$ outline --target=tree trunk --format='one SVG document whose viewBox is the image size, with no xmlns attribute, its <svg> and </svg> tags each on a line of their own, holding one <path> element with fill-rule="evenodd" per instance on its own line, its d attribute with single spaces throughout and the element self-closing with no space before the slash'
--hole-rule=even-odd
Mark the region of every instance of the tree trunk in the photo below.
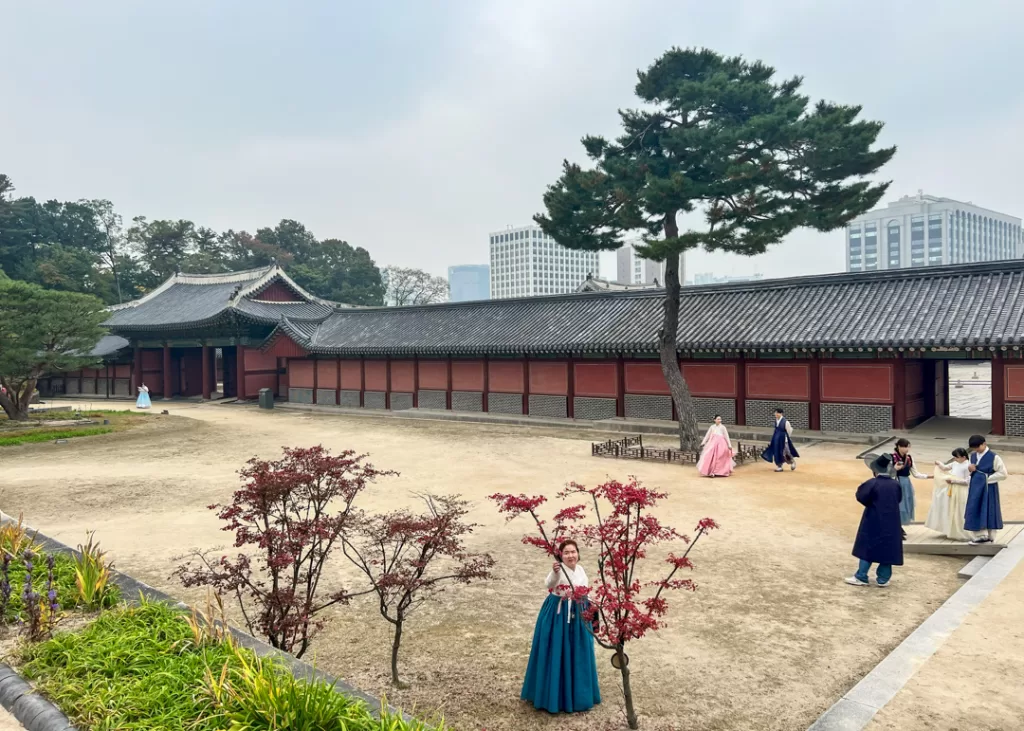
<svg viewBox="0 0 1024 731">
<path fill-rule="evenodd" d="M 408 687 L 400 681 L 398 673 L 398 658 L 403 629 L 404 620 L 400 619 L 396 623 L 392 645 L 391 662 L 391 666 L 392 684 L 399 688 L 403 688 Z"/>
<path fill-rule="evenodd" d="M 680 302 L 679 257 L 676 253 L 667 257 L 665 264 L 665 295 L 663 325 L 659 335 L 659 349 L 662 371 L 668 385 L 677 411 L 680 445 L 680 450 L 699 451 L 700 442 L 694 401 L 679 366 L 677 344 Z M 665 223 L 666 237 L 671 238 L 678 236 L 678 229 L 673 217 Z"/>
<path fill-rule="evenodd" d="M 616 648 L 616 653 L 618 657 L 623 686 L 623 691 L 626 709 L 627 722 L 629 729 L 639 729 L 638 722 L 634 706 L 630 682 L 630 672 L 626 663 L 626 656 L 621 645 Z"/>
<path fill-rule="evenodd" d="M 33 380 L 28 383 L 27 395 L 18 394 L 13 388 L 9 388 L 6 394 L 0 394 L 0 406 L 11 421 L 23 421 L 28 420 L 28 407 L 31 400 L 31 395 L 35 387 L 35 381 Z"/>
</svg>

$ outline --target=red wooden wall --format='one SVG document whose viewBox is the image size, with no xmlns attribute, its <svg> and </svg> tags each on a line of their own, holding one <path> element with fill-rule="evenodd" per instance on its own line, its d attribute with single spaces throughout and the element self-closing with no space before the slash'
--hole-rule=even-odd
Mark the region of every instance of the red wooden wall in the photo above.
<svg viewBox="0 0 1024 731">
<path fill-rule="evenodd" d="M 620 416 L 625 395 L 669 395 L 658 361 L 590 360 L 389 359 L 321 359 L 317 381 L 319 388 L 336 388 L 340 377 L 341 389 L 417 394 L 423 390 L 535 395 L 567 396 L 571 405 L 573 396 L 615 399 Z M 842 403 L 893 406 L 899 412 L 897 398 L 910 419 L 919 414 L 927 400 L 924 396 L 926 370 L 919 361 L 822 360 L 810 359 L 789 361 L 684 361 L 680 364 L 694 397 L 736 399 L 738 417 L 744 414 L 744 400 L 807 401 L 814 429 L 821 403 Z M 289 382 L 294 387 L 313 388 L 312 361 L 292 357 L 288 360 Z M 1007 391 L 1024 402 L 1024 365 L 1007 377 Z M 898 383 L 897 372 L 904 382 Z"/>
</svg>

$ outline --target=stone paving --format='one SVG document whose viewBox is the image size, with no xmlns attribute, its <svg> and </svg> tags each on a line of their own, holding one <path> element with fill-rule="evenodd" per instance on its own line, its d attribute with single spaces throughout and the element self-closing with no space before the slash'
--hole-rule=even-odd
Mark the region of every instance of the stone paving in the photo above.
<svg viewBox="0 0 1024 731">
<path fill-rule="evenodd" d="M 962 363 L 949 363 L 949 381 L 950 416 L 959 418 L 990 419 L 992 399 L 990 363 L 985 362 L 966 362 Z M 958 388 L 958 380 L 962 387 Z"/>
</svg>

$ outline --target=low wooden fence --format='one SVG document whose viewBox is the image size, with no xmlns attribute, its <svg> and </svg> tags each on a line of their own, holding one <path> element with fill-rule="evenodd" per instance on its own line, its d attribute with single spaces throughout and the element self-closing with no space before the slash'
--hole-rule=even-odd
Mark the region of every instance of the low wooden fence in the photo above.
<svg viewBox="0 0 1024 731">
<path fill-rule="evenodd" d="M 699 459 L 700 453 L 665 447 L 657 447 L 645 446 L 641 435 L 611 441 L 592 443 L 592 456 L 611 458 L 626 459 L 695 465 Z M 738 442 L 734 451 L 734 460 L 738 465 L 759 459 L 766 445 Z"/>
</svg>

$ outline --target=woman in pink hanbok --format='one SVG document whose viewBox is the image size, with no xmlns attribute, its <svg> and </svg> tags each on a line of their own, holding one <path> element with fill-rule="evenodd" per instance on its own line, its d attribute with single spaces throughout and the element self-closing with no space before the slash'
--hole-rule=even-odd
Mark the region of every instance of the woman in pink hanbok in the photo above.
<svg viewBox="0 0 1024 731">
<path fill-rule="evenodd" d="M 712 477 L 718 477 L 729 476 L 735 466 L 729 433 L 723 424 L 720 416 L 716 415 L 713 424 L 708 430 L 702 442 L 702 448 L 697 467 L 701 476 Z"/>
</svg>

